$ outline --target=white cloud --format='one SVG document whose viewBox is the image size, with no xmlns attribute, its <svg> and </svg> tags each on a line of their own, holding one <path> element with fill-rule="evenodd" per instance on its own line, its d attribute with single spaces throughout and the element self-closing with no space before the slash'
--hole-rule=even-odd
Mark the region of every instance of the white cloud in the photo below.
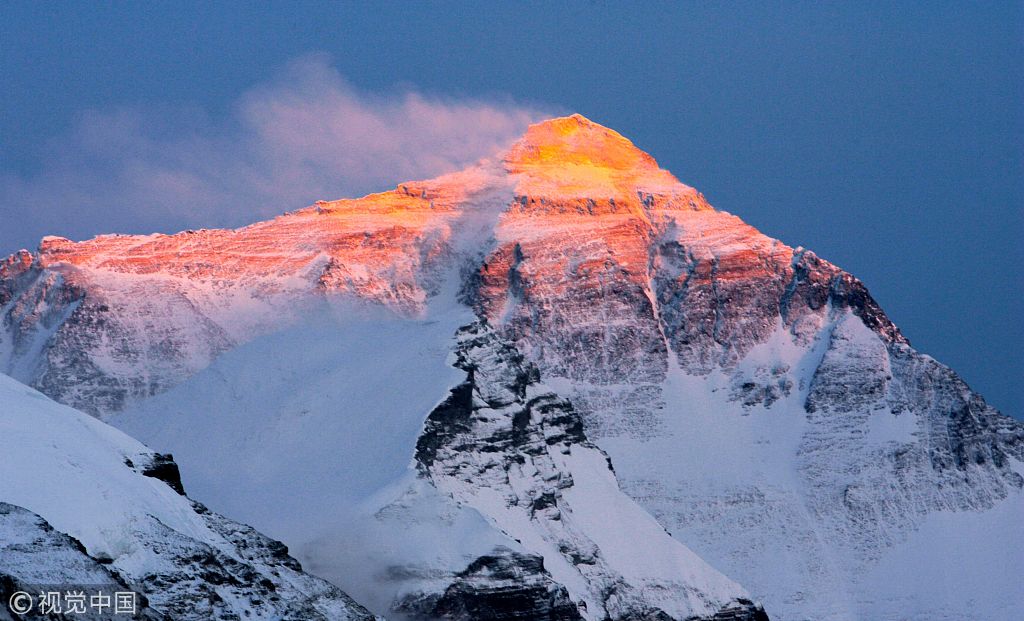
<svg viewBox="0 0 1024 621">
<path fill-rule="evenodd" d="M 143 233 L 191 228 L 241 225 L 325 199 L 353 196 L 393 187 L 403 181 L 430 177 L 460 168 L 499 151 L 523 132 L 529 123 L 552 114 L 539 108 L 510 102 L 444 99 L 409 90 L 389 93 L 365 93 L 348 84 L 323 55 L 308 55 L 289 64 L 274 79 L 241 95 L 225 118 L 216 119 L 204 111 L 190 106 L 85 112 L 69 133 L 47 143 L 41 168 L 30 174 L 0 173 L 0 256 L 20 246 L 33 246 L 44 233 L 81 238 L 104 232 Z"/>
</svg>

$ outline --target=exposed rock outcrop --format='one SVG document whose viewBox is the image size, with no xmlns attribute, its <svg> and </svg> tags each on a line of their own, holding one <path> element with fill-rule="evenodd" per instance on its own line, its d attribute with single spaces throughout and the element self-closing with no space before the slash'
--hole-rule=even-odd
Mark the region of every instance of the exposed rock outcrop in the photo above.
<svg viewBox="0 0 1024 621">
<path fill-rule="evenodd" d="M 549 575 L 578 607 L 582 618 L 600 620 L 711 618 L 747 596 L 745 592 L 671 537 L 635 503 L 618 490 L 610 460 L 585 437 L 582 421 L 571 405 L 542 383 L 538 369 L 482 322 L 460 329 L 454 364 L 468 375 L 428 417 L 417 447 L 417 464 L 421 474 L 459 503 L 474 508 L 536 556 L 506 555 L 482 557 L 473 563 L 445 593 L 444 608 L 467 616 L 471 610 L 481 611 L 498 594 L 479 588 L 480 574 L 500 577 L 499 598 L 542 606 L 544 614 L 563 619 L 565 604 L 551 605 L 551 586 L 536 584 L 539 575 Z M 517 572 L 522 572 L 521 593 L 505 582 Z"/>
</svg>

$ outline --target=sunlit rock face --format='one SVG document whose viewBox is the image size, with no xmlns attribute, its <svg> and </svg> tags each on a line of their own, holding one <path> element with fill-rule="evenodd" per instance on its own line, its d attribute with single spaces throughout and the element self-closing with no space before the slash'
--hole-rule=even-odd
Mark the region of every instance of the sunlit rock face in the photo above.
<svg viewBox="0 0 1024 621">
<path fill-rule="evenodd" d="M 188 231 L 174 235 L 108 235 L 77 243 L 63 238 L 45 237 L 36 253 L 18 252 L 0 265 L 4 371 L 63 401 L 96 414 L 121 410 L 127 403 L 162 391 L 204 367 L 221 352 L 300 317 L 311 297 L 354 298 L 409 315 L 421 314 L 451 269 L 470 273 L 471 300 L 482 316 L 504 326 L 526 350 L 536 349 L 543 368 L 577 379 L 661 381 L 670 347 L 688 369 L 700 373 L 735 361 L 774 329 L 778 316 L 797 333 L 814 332 L 826 302 L 851 305 L 889 338 L 901 338 L 857 281 L 808 252 L 798 252 L 757 232 L 734 217 L 713 210 L 698 192 L 682 184 L 621 135 L 576 115 L 536 125 L 499 160 L 433 180 L 403 184 L 394 190 L 357 199 L 326 202 L 240 229 Z"/>
<path fill-rule="evenodd" d="M 428 182 L 404 184 L 395 190 L 357 200 L 326 202 L 238 230 L 205 230 L 143 236 L 108 235 L 77 243 L 61 238 L 45 237 L 36 253 L 19 252 L 0 264 L 1 323 L 0 369 L 66 403 L 98 415 L 121 410 L 128 403 L 160 392 L 198 371 L 225 350 L 301 317 L 309 300 L 326 296 L 353 298 L 409 315 L 419 314 L 460 248 L 452 231 L 472 231 L 480 210 L 472 201 L 489 196 L 491 183 L 500 182 L 481 169 Z"/>
<path fill-rule="evenodd" d="M 358 199 L 326 202 L 241 229 L 144 236 L 105 236 L 80 243 L 47 237 L 36 253 L 19 252 L 0 264 L 0 369 L 62 401 L 103 417 L 180 383 L 226 351 L 261 334 L 301 320 L 308 305 L 333 300 L 353 301 L 422 320 L 455 301 L 469 306 L 574 406 L 589 441 L 612 458 L 618 485 L 688 547 L 761 600 L 774 619 L 928 618 L 1012 617 L 1024 598 L 1006 577 L 1024 573 L 1024 542 L 1018 529 L 1024 454 L 1022 425 L 996 412 L 946 367 L 914 350 L 857 279 L 807 250 L 789 247 L 710 205 L 623 136 L 576 115 L 535 125 L 505 153 L 470 169 Z M 959 545 L 976 523 L 997 534 L 1010 567 L 976 583 L 938 578 L 916 582 L 907 578 L 932 555 L 961 558 L 964 567 L 998 566 L 990 547 Z"/>
<path fill-rule="evenodd" d="M 857 280 L 805 250 L 795 250 L 762 234 L 730 214 L 715 211 L 697 191 L 680 183 L 621 135 L 576 116 L 535 126 L 510 151 L 504 163 L 516 182 L 514 202 L 502 215 L 496 231 L 498 247 L 482 266 L 478 302 L 482 314 L 503 324 L 533 348 L 543 347 L 543 366 L 604 383 L 632 380 L 662 380 L 667 368 L 667 350 L 673 350 L 686 370 L 700 374 L 734 363 L 776 329 L 779 322 L 799 336 L 814 333 L 821 324 L 820 312 L 829 302 L 852 309 L 892 341 L 904 341 Z"/>
</svg>

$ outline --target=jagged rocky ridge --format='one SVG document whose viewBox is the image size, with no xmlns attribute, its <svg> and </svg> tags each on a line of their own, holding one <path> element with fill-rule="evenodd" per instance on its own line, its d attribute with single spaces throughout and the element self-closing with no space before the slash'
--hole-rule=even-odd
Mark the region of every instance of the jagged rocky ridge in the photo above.
<svg viewBox="0 0 1024 621">
<path fill-rule="evenodd" d="M 619 485 L 679 539 L 762 601 L 780 619 L 939 618 L 1012 615 L 1024 602 L 1003 571 L 979 582 L 940 576 L 915 582 L 913 567 L 929 564 L 928 550 L 983 573 L 1000 551 L 982 545 L 955 546 L 975 525 L 997 535 L 1007 563 L 1020 569 L 1023 545 L 1013 518 L 1021 504 L 1023 427 L 990 407 L 949 369 L 913 349 L 857 279 L 806 250 L 786 246 L 710 205 L 619 134 L 574 115 L 536 125 L 498 161 L 361 199 L 327 202 L 235 231 L 191 231 L 173 236 L 105 236 L 82 242 L 47 237 L 37 253 L 19 252 L 0 265 L 0 362 L 13 375 L 56 398 L 101 416 L 154 402 L 153 396 L 195 377 L 219 355 L 301 318 L 307 298 L 364 300 L 415 318 L 433 320 L 431 304 L 451 294 L 444 278 L 459 273 L 463 300 L 539 370 L 546 383 L 574 404 L 588 439 L 614 459 Z"/>
<path fill-rule="evenodd" d="M 620 620 L 649 618 L 674 619 L 707 619 L 729 607 L 737 618 L 754 619 L 761 609 L 749 602 L 738 604 L 747 594 L 665 533 L 659 525 L 618 490 L 609 458 L 586 439 L 581 420 L 570 404 L 541 383 L 538 370 L 482 322 L 459 330 L 454 365 L 468 373 L 465 381 L 451 390 L 449 397 L 430 413 L 416 447 L 416 468 L 440 490 L 492 520 L 502 531 L 542 558 L 529 562 L 523 555 L 481 558 L 466 571 L 494 576 L 550 574 L 579 606 L 580 614 L 567 617 L 556 609 L 566 600 L 540 592 L 549 609 L 537 612 L 535 577 L 523 582 L 527 593 L 511 595 L 507 587 L 490 594 L 491 582 L 484 579 L 482 590 L 462 575 L 455 592 L 470 604 L 457 603 L 455 608 L 491 608 L 499 618 L 508 597 L 530 602 L 535 615 L 509 618 L 575 618 Z M 442 607 L 453 607 L 450 588 Z M 489 614 L 462 618 L 492 618 Z"/>
<path fill-rule="evenodd" d="M 138 593 L 138 619 L 209 620 L 265 619 L 273 620 L 371 621 L 374 617 L 335 586 L 305 573 L 283 544 L 213 512 L 184 496 L 176 465 L 168 455 L 156 454 L 106 424 L 54 402 L 0 374 L 0 429 L 6 446 L 0 455 L 0 592 L 25 590 L 35 596 L 43 586 L 61 592 L 80 586 L 90 593 L 132 591 Z"/>
</svg>

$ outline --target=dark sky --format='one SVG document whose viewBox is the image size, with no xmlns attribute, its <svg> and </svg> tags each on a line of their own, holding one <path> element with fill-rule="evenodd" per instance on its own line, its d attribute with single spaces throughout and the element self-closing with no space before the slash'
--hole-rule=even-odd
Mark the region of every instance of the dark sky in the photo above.
<svg viewBox="0 0 1024 621">
<path fill-rule="evenodd" d="M 352 171 L 351 159 L 333 159 L 328 146 L 340 141 L 354 153 L 364 148 L 351 126 L 357 114 L 388 107 L 377 123 L 401 128 L 411 114 L 409 134 L 427 145 L 464 105 L 483 119 L 494 109 L 507 115 L 483 136 L 459 136 L 452 144 L 482 148 L 525 114 L 577 111 L 624 134 L 715 204 L 791 245 L 803 245 L 860 277 L 917 348 L 950 365 L 1002 411 L 1023 418 L 1024 280 L 1024 3 L 1007 3 L 590 3 L 221 3 L 3 3 L 0 16 L 0 253 L 35 244 L 44 231 L 79 237 L 106 231 L 144 232 L 187 226 L 238 224 L 310 202 L 309 192 L 359 192 L 395 184 L 388 171 L 431 171 L 413 147 L 404 161 L 396 151 L 378 154 L 379 174 Z M 262 104 L 320 99 L 326 108 L 350 107 L 329 128 L 312 127 L 328 144 L 294 146 L 264 135 L 279 122 L 276 116 L 253 116 Z M 267 177 L 269 190 L 247 195 L 251 179 Z M 423 114 L 415 96 L 438 106 Z M 252 211 L 230 201 L 241 191 Z M 184 195 L 195 209 L 176 209 Z M 416 130 L 426 117 L 434 126 Z"/>
</svg>

